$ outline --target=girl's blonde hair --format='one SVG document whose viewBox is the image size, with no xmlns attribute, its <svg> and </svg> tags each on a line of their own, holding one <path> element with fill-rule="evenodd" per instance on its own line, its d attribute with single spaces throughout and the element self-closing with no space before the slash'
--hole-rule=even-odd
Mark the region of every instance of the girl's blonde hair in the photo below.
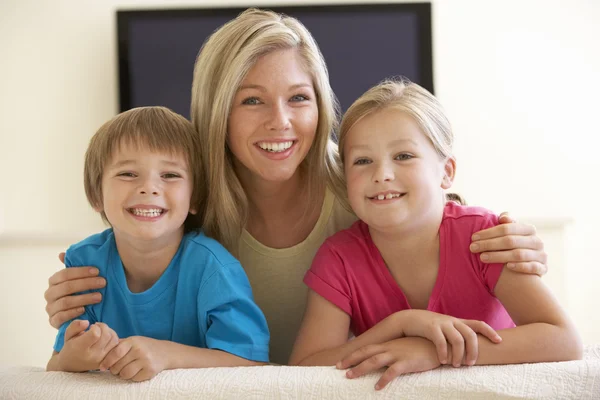
<svg viewBox="0 0 600 400">
<path fill-rule="evenodd" d="M 88 201 L 94 209 L 102 209 L 103 203 L 102 178 L 106 167 L 119 147 L 123 145 L 133 145 L 140 149 L 155 152 L 163 152 L 184 157 L 192 179 L 192 197 L 189 203 L 198 210 L 196 215 L 189 214 L 184 224 L 184 232 L 200 229 L 201 225 L 206 194 L 204 184 L 204 177 L 200 151 L 200 140 L 191 122 L 182 116 L 164 107 L 140 107 L 121 113 L 102 125 L 91 139 L 85 155 L 84 168 L 84 187 Z M 110 224 L 105 213 L 101 211 L 102 220 Z"/>
<path fill-rule="evenodd" d="M 335 170 L 339 168 L 337 148 L 330 135 L 336 130 L 339 119 L 339 106 L 330 86 L 327 68 L 322 55 L 314 39 L 306 28 L 297 20 L 291 17 L 257 9 L 249 9 L 215 31 L 202 46 L 195 64 L 191 104 L 191 119 L 203 142 L 204 165 L 207 172 L 208 196 L 203 227 L 206 233 L 220 242 L 232 253 L 237 254 L 239 239 L 248 217 L 248 200 L 234 169 L 233 155 L 227 145 L 228 119 L 234 97 L 243 79 L 260 57 L 274 51 L 286 49 L 297 49 L 307 72 L 311 75 L 316 96 L 319 115 L 316 135 L 312 146 L 300 167 L 306 173 L 309 193 L 320 192 L 324 186 L 324 181 L 329 174 L 338 174 Z"/>
<path fill-rule="evenodd" d="M 440 103 L 431 93 L 422 87 L 404 78 L 386 80 L 367 91 L 352 104 L 343 117 L 340 127 L 339 138 L 340 160 L 343 166 L 344 160 L 344 146 L 348 131 L 364 117 L 375 112 L 390 108 L 406 113 L 416 121 L 422 131 L 430 140 L 441 159 L 446 159 L 453 156 L 452 151 L 454 138 L 450 123 L 446 116 Z M 346 208 L 351 209 L 347 197 L 347 191 L 345 179 L 343 175 L 332 176 L 331 186 L 342 203 Z M 459 194 L 447 193 L 445 198 L 449 201 L 454 201 L 462 204 L 466 204 Z"/>
</svg>

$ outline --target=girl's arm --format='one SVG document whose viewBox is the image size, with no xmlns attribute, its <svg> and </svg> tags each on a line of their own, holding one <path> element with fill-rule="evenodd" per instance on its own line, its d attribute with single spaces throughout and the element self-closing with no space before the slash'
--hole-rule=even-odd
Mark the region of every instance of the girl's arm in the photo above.
<svg viewBox="0 0 600 400">
<path fill-rule="evenodd" d="M 502 303 L 517 326 L 518 327 L 499 331 L 503 341 L 499 344 L 493 344 L 483 338 L 479 337 L 479 357 L 476 364 L 508 364 L 515 363 L 565 361 L 581 359 L 583 350 L 582 342 L 573 324 L 558 303 L 548 288 L 543 284 L 538 276 L 516 273 L 504 268 L 495 287 L 495 295 Z"/>
<path fill-rule="evenodd" d="M 350 316 L 339 308 L 310 289 L 304 318 L 290 359 L 290 365 L 333 365 L 357 350 L 369 345 L 378 344 L 406 336 L 417 336 L 429 339 L 435 345 L 440 362 L 460 365 L 463 358 L 474 363 L 478 355 L 476 332 L 480 333 L 497 343 L 501 340 L 497 333 L 488 325 L 482 321 L 462 320 L 452 317 L 423 310 L 405 310 L 392 314 L 359 336 L 349 341 Z M 453 346 L 448 354 L 448 343 Z"/>
</svg>

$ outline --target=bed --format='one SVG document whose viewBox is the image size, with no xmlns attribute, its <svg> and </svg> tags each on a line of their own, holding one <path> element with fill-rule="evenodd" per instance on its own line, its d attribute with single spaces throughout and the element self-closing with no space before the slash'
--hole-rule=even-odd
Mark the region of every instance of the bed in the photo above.
<svg viewBox="0 0 600 400">
<path fill-rule="evenodd" d="M 295 367 L 275 366 L 201 369 L 164 371 L 150 381 L 139 383 L 123 381 L 107 373 L 98 372 L 81 374 L 46 372 L 40 367 L 0 367 L 0 399 L 99 399 L 103 400 L 116 398 L 133 399 L 187 399 L 194 398 L 219 399 L 441 399 L 600 399 L 600 345 L 586 346 L 583 360 L 570 362 L 495 366 L 481 366 L 460 368 L 444 367 L 423 373 L 406 375 L 396 379 L 383 390 L 376 393 L 373 388 L 380 374 L 372 374 L 356 380 L 346 380 L 343 372 L 331 367 Z"/>
</svg>

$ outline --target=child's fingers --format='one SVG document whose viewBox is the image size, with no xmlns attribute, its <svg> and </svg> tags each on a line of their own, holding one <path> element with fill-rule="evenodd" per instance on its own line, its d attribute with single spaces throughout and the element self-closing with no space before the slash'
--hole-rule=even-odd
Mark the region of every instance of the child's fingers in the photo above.
<svg viewBox="0 0 600 400">
<path fill-rule="evenodd" d="M 465 342 L 465 352 L 464 357 L 466 365 L 474 365 L 477 359 L 478 355 L 478 340 L 477 335 L 474 330 L 465 324 L 461 322 L 456 322 L 455 327 L 460 333 L 463 337 Z"/>
<path fill-rule="evenodd" d="M 453 324 L 443 326 L 443 332 L 448 342 L 452 347 L 452 359 L 451 361 L 453 366 L 457 367 L 461 365 L 464 354 L 464 350 L 465 342 L 463 337 Z"/>
<path fill-rule="evenodd" d="M 85 320 L 75 320 L 70 323 L 65 332 L 64 341 L 66 342 L 71 339 L 79 335 L 85 331 L 89 325 L 89 321 Z"/>
<path fill-rule="evenodd" d="M 110 351 L 114 348 L 119 344 L 119 340 L 118 336 L 114 330 L 110 329 L 110 339 L 108 343 L 106 345 L 103 350 L 106 353 Z"/>
<path fill-rule="evenodd" d="M 100 369 L 105 370 L 110 369 L 114 375 L 118 374 L 123 367 L 133 359 L 133 357 L 129 355 L 131 348 L 131 344 L 127 341 L 122 341 L 108 353 L 100 364 Z"/>
<path fill-rule="evenodd" d="M 346 372 L 346 377 L 351 379 L 360 377 L 371 372 L 376 371 L 382 368 L 391 364 L 395 361 L 392 354 L 388 352 L 383 352 L 374 355 L 370 357 L 363 361 L 355 367 Z"/>
<path fill-rule="evenodd" d="M 543 276 L 547 272 L 548 268 L 547 265 L 537 261 L 531 261 L 529 262 L 521 262 L 517 263 L 511 262 L 507 263 L 506 267 L 516 272 L 528 274 L 534 274 L 539 276 Z"/>
<path fill-rule="evenodd" d="M 130 380 L 131 379 L 142 370 L 143 366 L 143 362 L 141 360 L 137 359 L 138 360 L 133 360 L 133 361 L 126 365 L 120 370 L 119 375 L 122 379 Z"/>
<path fill-rule="evenodd" d="M 440 364 L 446 364 L 447 360 L 447 341 L 445 336 L 440 328 L 433 330 L 431 337 L 427 338 L 432 341 L 436 348 L 437 353 Z"/>
<path fill-rule="evenodd" d="M 111 339 L 112 335 L 111 334 L 111 329 L 104 323 L 96 323 L 93 325 L 100 330 L 100 336 L 96 342 L 91 346 L 91 350 L 95 352 L 101 352 L 106 346 Z"/>
<path fill-rule="evenodd" d="M 135 382 L 139 382 L 148 380 L 152 378 L 156 375 L 152 369 L 145 367 L 144 366 L 137 374 L 130 379 Z"/>
<path fill-rule="evenodd" d="M 411 372 L 408 368 L 409 367 L 408 362 L 403 360 L 395 363 L 388 367 L 386 371 L 382 375 L 378 382 L 376 383 L 375 388 L 376 390 L 380 390 L 384 388 L 387 384 L 397 377 L 401 375 L 406 373 Z"/>
<path fill-rule="evenodd" d="M 460 320 L 475 332 L 480 334 L 484 336 L 494 343 L 499 343 L 503 340 L 494 329 L 486 323 L 482 321 L 472 320 Z"/>
<path fill-rule="evenodd" d="M 369 358 L 376 354 L 380 353 L 384 351 L 382 345 L 367 345 L 355 351 L 340 361 L 336 366 L 339 369 L 346 369 L 356 365 Z"/>
<path fill-rule="evenodd" d="M 503 212 L 498 216 L 499 222 L 499 224 L 516 222 L 516 220 L 510 216 L 511 215 L 507 212 Z"/>
</svg>

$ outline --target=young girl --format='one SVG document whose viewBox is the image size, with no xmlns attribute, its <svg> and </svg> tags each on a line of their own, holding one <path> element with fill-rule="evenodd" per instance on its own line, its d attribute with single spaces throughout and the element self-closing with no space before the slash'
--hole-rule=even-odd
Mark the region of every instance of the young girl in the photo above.
<svg viewBox="0 0 600 400">
<path fill-rule="evenodd" d="M 310 289 L 307 307 L 290 362 L 305 365 L 334 365 L 342 369 L 353 367 L 346 373 L 350 379 L 384 367 L 388 367 L 376 386 L 378 390 L 400 374 L 434 369 L 442 364 L 498 364 L 557 361 L 579 359 L 583 348 L 574 326 L 538 276 L 519 274 L 503 268 L 502 264 L 485 264 L 468 250 L 472 233 L 498 224 L 497 216 L 483 208 L 463 206 L 447 199 L 460 199 L 444 192 L 452 186 L 457 163 L 451 153 L 453 138 L 449 123 L 435 97 L 418 85 L 405 81 L 387 81 L 369 90 L 350 107 L 343 119 L 340 131 L 340 151 L 346 179 L 347 200 L 359 219 L 352 227 L 332 236 L 321 246 L 304 280 Z M 348 342 L 349 330 L 357 337 Z"/>
</svg>

